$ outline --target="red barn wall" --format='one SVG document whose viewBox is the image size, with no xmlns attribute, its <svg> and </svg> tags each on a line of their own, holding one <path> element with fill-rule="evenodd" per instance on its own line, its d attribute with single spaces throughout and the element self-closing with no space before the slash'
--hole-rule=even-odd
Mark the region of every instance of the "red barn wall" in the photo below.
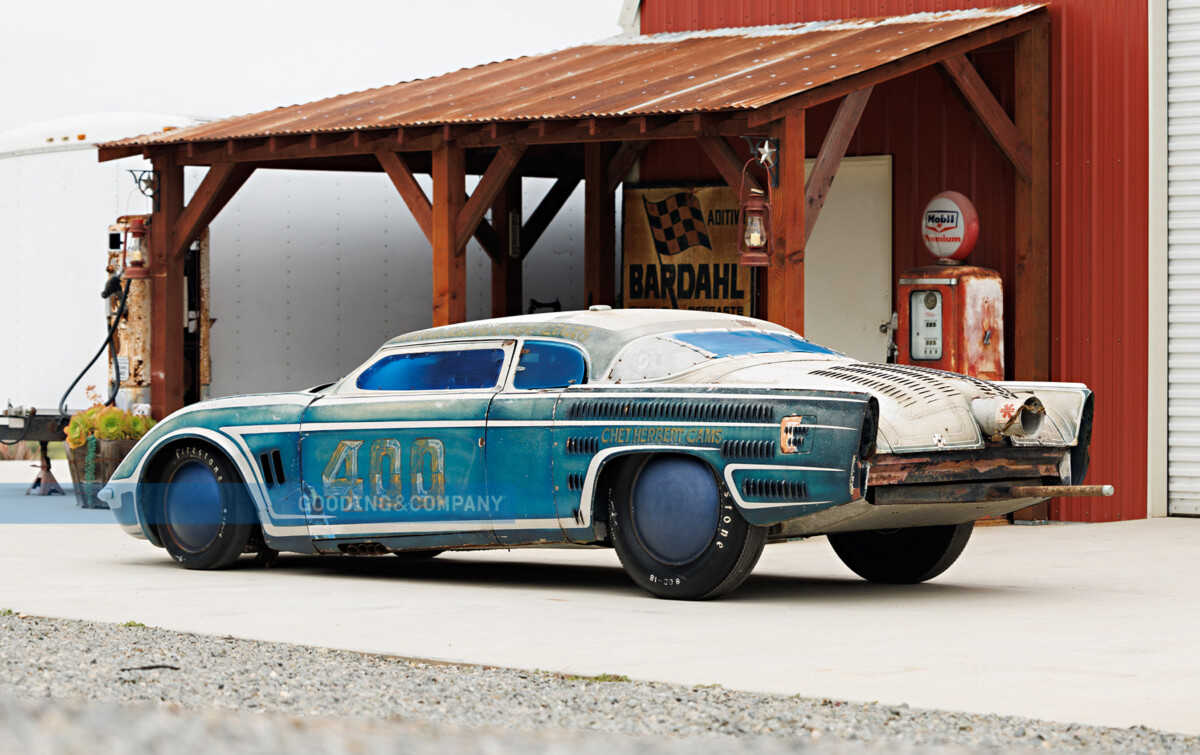
<svg viewBox="0 0 1200 755">
<path fill-rule="evenodd" d="M 1089 481 L 1115 484 L 1118 496 L 1107 499 L 1056 499 L 1051 506 L 1052 519 L 1083 521 L 1107 521 L 1145 517 L 1147 511 L 1148 199 L 1148 64 L 1146 0 L 1054 0 L 1050 3 L 1052 74 L 1052 237 L 1051 368 L 1053 380 L 1086 382 L 1096 394 L 1096 421 Z M 938 191 L 955 188 L 971 197 L 979 209 L 983 233 L 972 263 L 999 269 L 1006 281 L 1013 277 L 1014 172 L 984 133 L 974 124 L 965 105 L 936 71 L 927 70 L 877 87 L 847 154 L 889 154 L 893 156 L 894 276 L 930 260 L 919 241 L 918 222 L 923 205 Z M 643 0 L 642 33 L 880 16 L 1015 4 L 984 0 Z M 699 151 L 687 142 L 654 143 L 640 162 L 642 181 L 720 180 Z M 1012 52 L 1010 44 L 975 53 L 971 59 L 1011 115 L 1014 98 Z M 834 103 L 809 112 L 806 140 L 813 158 L 835 110 Z M 1012 355 L 1011 326 L 1006 337 L 1006 354 Z M 1014 311 L 1010 292 L 1005 309 Z"/>
</svg>

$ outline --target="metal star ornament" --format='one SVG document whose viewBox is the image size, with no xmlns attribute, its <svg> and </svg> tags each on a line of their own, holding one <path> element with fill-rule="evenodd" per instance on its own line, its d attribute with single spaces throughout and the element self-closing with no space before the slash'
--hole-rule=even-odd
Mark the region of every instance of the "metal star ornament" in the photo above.
<svg viewBox="0 0 1200 755">
<path fill-rule="evenodd" d="M 765 167 L 769 168 L 774 166 L 776 157 L 776 150 L 773 146 L 770 140 L 764 140 L 757 149 L 759 163 Z"/>
</svg>

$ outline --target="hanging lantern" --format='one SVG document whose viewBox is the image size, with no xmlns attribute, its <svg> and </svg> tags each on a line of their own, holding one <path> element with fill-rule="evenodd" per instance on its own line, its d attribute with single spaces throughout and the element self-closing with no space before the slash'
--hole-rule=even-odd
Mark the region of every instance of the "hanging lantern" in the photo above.
<svg viewBox="0 0 1200 755">
<path fill-rule="evenodd" d="M 125 253 L 125 263 L 123 277 L 127 279 L 145 279 L 150 277 L 147 255 L 146 228 L 143 219 L 135 217 L 130 219 L 128 231 L 129 237 Z"/>
<path fill-rule="evenodd" d="M 749 194 L 741 206 L 739 242 L 739 263 L 745 266 L 768 266 L 770 259 L 770 245 L 771 234 L 770 221 L 771 207 L 762 191 L 757 189 L 750 189 Z"/>
</svg>

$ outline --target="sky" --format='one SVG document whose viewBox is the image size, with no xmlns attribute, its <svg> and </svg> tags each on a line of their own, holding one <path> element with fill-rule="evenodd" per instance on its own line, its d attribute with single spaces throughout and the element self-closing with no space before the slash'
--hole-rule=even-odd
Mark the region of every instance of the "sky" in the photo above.
<svg viewBox="0 0 1200 755">
<path fill-rule="evenodd" d="M 110 2 L 63 0 L 54 4 L 7 2 L 3 15 L 7 32 L 0 58 L 0 131 L 52 118 L 98 111 L 136 110 L 223 118 L 439 74 L 492 61 L 553 50 L 617 35 L 622 0 L 361 0 L 353 2 L 285 2 L 274 0 L 181 3 L 176 0 L 117 0 Z"/>
</svg>

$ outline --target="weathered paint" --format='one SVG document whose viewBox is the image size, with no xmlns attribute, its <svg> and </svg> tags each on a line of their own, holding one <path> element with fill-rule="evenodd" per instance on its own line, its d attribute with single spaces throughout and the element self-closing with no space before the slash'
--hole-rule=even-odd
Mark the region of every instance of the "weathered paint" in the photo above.
<svg viewBox="0 0 1200 755">
<path fill-rule="evenodd" d="M 1059 520 L 1108 521 L 1146 516 L 1146 482 L 1148 306 L 1148 45 L 1146 0 L 1052 0 L 1049 4 L 1051 23 L 1052 316 L 1051 377 L 1055 380 L 1086 382 L 1103 397 L 1096 418 L 1097 441 L 1093 448 L 1093 477 L 1116 484 L 1117 497 L 1053 501 L 1050 516 Z M 969 196 L 979 209 L 982 236 L 970 262 L 999 270 L 1007 284 L 1018 274 L 1014 257 L 1014 171 L 963 105 L 951 84 L 931 69 L 877 86 L 849 148 L 848 155 L 893 154 L 894 196 L 894 270 L 898 272 L 929 263 L 919 240 L 918 223 L 923 205 L 935 194 L 951 187 Z M 772 0 L 752 3 L 735 0 L 644 0 L 641 13 L 643 34 L 977 8 L 1012 4 L 995 0 Z M 696 147 L 681 142 L 657 143 L 646 151 L 639 173 L 643 181 L 721 180 Z M 1001 43 L 969 57 L 1007 112 L 1014 113 L 1013 49 Z M 808 145 L 819 145 L 835 110 L 831 104 L 808 112 Z M 1015 312 L 1010 284 L 1005 309 Z M 1014 353 L 1010 329 L 1005 351 Z"/>
<path fill-rule="evenodd" d="M 122 463 L 108 487 L 118 521 L 130 533 L 158 541 L 150 510 L 156 461 L 183 452 L 179 443 L 199 443 L 228 457 L 249 489 L 267 544 L 278 550 L 343 552 L 347 542 L 392 549 L 465 548 L 604 542 L 607 468 L 627 457 L 660 453 L 684 454 L 707 462 L 746 521 L 763 526 L 816 516 L 870 496 L 870 486 L 988 482 L 1026 485 L 1060 481 L 1061 464 L 1078 440 L 1080 424 L 1059 413 L 1057 435 L 1038 438 L 1036 447 L 985 443 L 975 431 L 976 449 L 917 454 L 875 453 L 877 428 L 887 427 L 891 396 L 822 378 L 810 381 L 794 365 L 789 385 L 769 386 L 694 380 L 694 370 L 651 383 L 618 384 L 601 379 L 560 389 L 522 390 L 515 386 L 516 361 L 532 337 L 560 338 L 574 324 L 577 348 L 620 351 L 622 341 L 644 336 L 652 328 L 642 310 L 531 316 L 476 324 L 467 338 L 459 325 L 426 331 L 411 342 L 399 338 L 338 384 L 320 391 L 217 399 L 180 410 L 151 430 Z M 359 387 L 358 374 L 400 350 L 439 349 L 446 351 L 479 349 L 497 352 L 500 379 L 497 387 L 404 392 L 373 391 Z M 664 335 L 687 325 L 778 335 L 778 328 L 731 316 L 681 312 L 657 326 Z M 982 391 L 1002 391 L 982 381 L 916 384 L 908 367 L 885 367 L 923 391 L 937 389 L 963 406 Z M 718 372 L 740 359 L 771 360 L 792 353 L 706 357 Z M 842 518 L 824 517 L 832 528 L 846 525 Z M 1065 396 L 1086 389 L 1057 387 Z"/>
</svg>

